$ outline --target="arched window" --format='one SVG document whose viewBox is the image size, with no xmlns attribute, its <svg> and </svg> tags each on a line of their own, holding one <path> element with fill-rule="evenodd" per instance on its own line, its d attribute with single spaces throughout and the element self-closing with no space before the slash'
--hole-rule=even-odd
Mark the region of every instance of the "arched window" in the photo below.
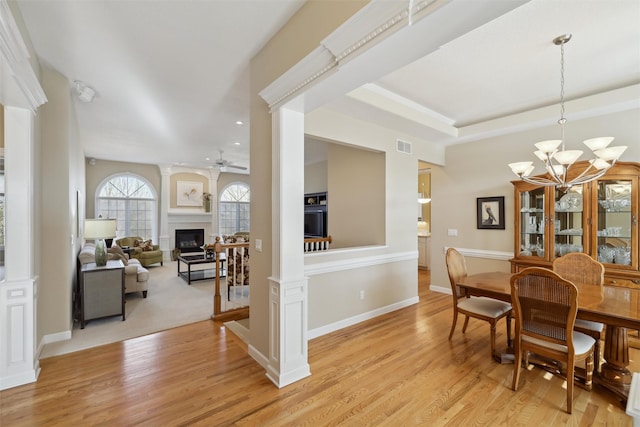
<svg viewBox="0 0 640 427">
<path fill-rule="evenodd" d="M 151 239 L 157 242 L 156 224 L 157 220 L 157 198 L 153 187 L 142 177 L 131 174 L 121 174 L 107 178 L 96 190 L 96 218 L 117 218 L 117 237 L 134 236 L 139 236 L 145 239 Z"/>
<path fill-rule="evenodd" d="M 229 234 L 233 234 L 240 231 L 250 231 L 250 211 L 249 207 L 250 197 L 250 192 L 249 188 L 246 184 L 238 182 L 239 183 L 233 183 L 228 186 L 221 192 L 219 206 L 219 225 L 220 233 L 224 235 Z"/>
</svg>

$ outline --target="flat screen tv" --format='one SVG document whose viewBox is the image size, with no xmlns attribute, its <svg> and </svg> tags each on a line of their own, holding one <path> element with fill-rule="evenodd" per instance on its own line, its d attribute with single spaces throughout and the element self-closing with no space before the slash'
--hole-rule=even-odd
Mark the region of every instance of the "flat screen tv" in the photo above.
<svg viewBox="0 0 640 427">
<path fill-rule="evenodd" d="M 304 218 L 304 233 L 305 237 L 326 237 L 326 223 L 325 212 L 321 210 L 306 210 Z"/>
</svg>

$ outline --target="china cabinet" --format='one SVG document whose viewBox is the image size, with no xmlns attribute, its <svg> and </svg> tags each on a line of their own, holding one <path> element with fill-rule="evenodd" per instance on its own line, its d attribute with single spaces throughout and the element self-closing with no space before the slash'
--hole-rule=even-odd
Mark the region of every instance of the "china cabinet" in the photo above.
<svg viewBox="0 0 640 427">
<path fill-rule="evenodd" d="M 566 189 L 539 186 L 521 181 L 514 181 L 514 258 L 510 260 L 513 273 L 531 266 L 550 267 L 555 258 L 570 252 L 584 252 L 605 265 L 605 283 L 622 286 L 640 286 L 638 226 L 640 190 L 640 164 L 619 162 L 610 169 L 600 179 Z"/>
</svg>

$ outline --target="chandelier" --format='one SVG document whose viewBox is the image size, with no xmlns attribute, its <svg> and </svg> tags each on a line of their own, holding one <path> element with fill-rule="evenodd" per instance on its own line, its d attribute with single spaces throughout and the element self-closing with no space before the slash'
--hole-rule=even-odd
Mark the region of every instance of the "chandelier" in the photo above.
<svg viewBox="0 0 640 427">
<path fill-rule="evenodd" d="M 574 185 L 582 184 L 596 179 L 604 175 L 609 168 L 615 163 L 626 149 L 627 146 L 607 147 L 615 137 L 601 137 L 585 140 L 584 144 L 592 151 L 594 158 L 584 165 L 581 171 L 572 170 L 570 179 L 569 169 L 584 152 L 580 150 L 565 150 L 564 126 L 567 120 L 564 116 L 565 109 L 564 104 L 564 46 L 571 38 L 571 33 L 556 37 L 553 41 L 554 45 L 559 45 L 561 49 L 561 87 L 560 98 L 561 114 L 558 123 L 561 129 L 561 139 L 543 141 L 535 144 L 536 150 L 533 154 L 544 163 L 548 176 L 530 176 L 534 169 L 533 162 L 529 161 L 519 162 L 509 164 L 510 168 L 520 179 L 536 185 L 551 186 L 567 189 Z"/>
</svg>

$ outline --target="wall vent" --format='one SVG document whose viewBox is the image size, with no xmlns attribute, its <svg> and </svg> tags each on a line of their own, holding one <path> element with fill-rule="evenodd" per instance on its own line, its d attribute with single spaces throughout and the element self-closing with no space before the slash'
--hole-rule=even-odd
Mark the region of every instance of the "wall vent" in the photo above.
<svg viewBox="0 0 640 427">
<path fill-rule="evenodd" d="M 402 153 L 411 154 L 411 143 L 409 142 L 403 141 L 398 139 L 397 142 L 397 151 Z"/>
</svg>

